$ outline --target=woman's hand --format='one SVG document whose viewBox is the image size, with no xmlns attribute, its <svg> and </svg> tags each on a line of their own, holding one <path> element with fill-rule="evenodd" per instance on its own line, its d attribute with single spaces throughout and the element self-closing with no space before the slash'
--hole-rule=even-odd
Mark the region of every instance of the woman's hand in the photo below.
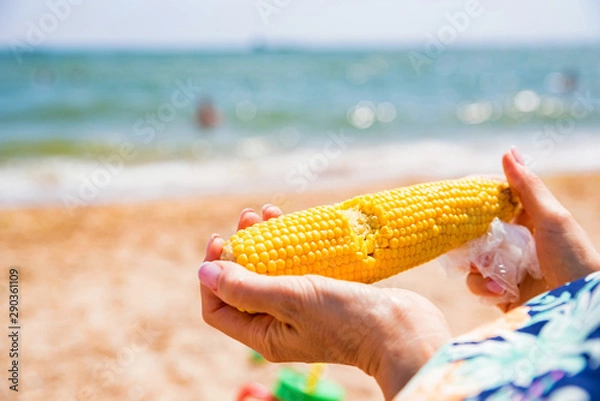
<svg viewBox="0 0 600 401">
<path fill-rule="evenodd" d="M 269 360 L 279 362 L 287 361 L 340 363 L 357 366 L 377 380 L 386 398 L 391 399 L 450 336 L 449 328 L 440 311 L 424 298 L 414 293 L 399 289 L 385 289 L 313 275 L 273 277 L 255 274 L 234 263 L 218 261 L 224 241 L 214 234 L 207 248 L 207 262 L 203 264 L 199 272 L 203 317 L 207 323 L 259 352 Z M 261 220 L 257 214 L 247 209 L 242 212 L 238 228 L 244 228 Z M 282 211 L 272 206 L 265 206 L 263 210 L 263 219 L 278 217 Z M 237 308 L 258 312 L 254 314 L 240 312 Z"/>
<path fill-rule="evenodd" d="M 503 164 L 505 175 L 512 189 L 520 198 L 523 208 L 522 212 L 516 217 L 515 223 L 528 227 L 533 234 L 542 274 L 540 281 L 527 276 L 520 285 L 521 298 L 518 303 L 499 305 L 501 309 L 507 311 L 541 293 L 582 277 L 600 269 L 600 258 L 586 233 L 573 217 L 552 194 L 539 177 L 530 171 L 524 164 L 518 150 L 514 148 L 503 156 Z M 502 289 L 490 279 L 485 279 L 478 271 L 471 271 L 467 278 L 467 283 L 471 291 L 478 295 L 493 297 L 502 293 Z"/>
</svg>

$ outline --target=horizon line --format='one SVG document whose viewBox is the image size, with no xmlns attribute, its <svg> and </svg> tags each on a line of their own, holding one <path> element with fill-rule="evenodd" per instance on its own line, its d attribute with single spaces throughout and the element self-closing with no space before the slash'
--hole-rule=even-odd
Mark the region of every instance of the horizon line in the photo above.
<svg viewBox="0 0 600 401">
<path fill-rule="evenodd" d="M 112 52 L 116 53 L 131 51 L 142 53 L 158 52 L 163 53 L 195 52 L 199 53 L 247 54 L 287 52 L 356 52 L 379 51 L 384 52 L 407 51 L 425 49 L 424 44 L 410 43 L 353 43 L 324 44 L 304 43 L 269 43 L 258 42 L 249 44 L 216 44 L 212 45 L 164 44 L 157 45 L 149 44 L 127 44 L 121 45 L 96 43 L 88 44 L 62 44 L 22 47 L 23 54 L 36 54 L 52 52 Z M 447 46 L 448 50 L 507 50 L 530 49 L 534 47 L 544 48 L 587 47 L 600 46 L 600 39 L 589 39 L 583 40 L 545 41 L 502 42 L 496 41 L 457 43 Z M 0 43 L 0 53 L 14 52 L 18 47 L 13 44 Z"/>
</svg>

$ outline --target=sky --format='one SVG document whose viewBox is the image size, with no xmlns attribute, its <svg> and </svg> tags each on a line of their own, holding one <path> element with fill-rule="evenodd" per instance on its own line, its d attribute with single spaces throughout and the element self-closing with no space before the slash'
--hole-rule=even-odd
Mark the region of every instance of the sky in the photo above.
<svg viewBox="0 0 600 401">
<path fill-rule="evenodd" d="M 220 48 L 253 46 L 259 44 L 319 47 L 324 46 L 397 46 L 421 44 L 447 34 L 453 45 L 484 45 L 492 43 L 504 45 L 568 42 L 600 42 L 600 3 L 596 0 L 448 0 L 444 1 L 420 0 L 118 0 L 0 0 L 0 47 L 28 44 L 37 47 L 97 47 L 108 48 L 165 47 Z"/>
</svg>

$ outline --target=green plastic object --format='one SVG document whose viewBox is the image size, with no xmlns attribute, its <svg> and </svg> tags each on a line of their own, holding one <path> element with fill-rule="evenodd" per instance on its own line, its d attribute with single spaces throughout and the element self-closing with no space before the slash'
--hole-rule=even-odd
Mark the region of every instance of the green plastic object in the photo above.
<svg viewBox="0 0 600 401">
<path fill-rule="evenodd" d="M 282 368 L 279 373 L 278 378 L 273 391 L 273 394 L 278 401 L 344 401 L 345 393 L 341 386 L 333 382 L 322 379 L 319 380 L 313 393 L 307 394 L 306 389 L 307 375 L 287 368 Z"/>
<path fill-rule="evenodd" d="M 250 353 L 249 358 L 252 363 L 259 365 L 264 364 L 267 362 L 265 358 L 259 353 L 252 349 L 250 349 Z"/>
</svg>

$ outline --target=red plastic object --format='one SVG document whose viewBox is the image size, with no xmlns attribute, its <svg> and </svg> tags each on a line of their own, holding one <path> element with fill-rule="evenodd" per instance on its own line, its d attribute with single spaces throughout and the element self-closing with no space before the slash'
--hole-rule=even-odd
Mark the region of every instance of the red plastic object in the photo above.
<svg viewBox="0 0 600 401">
<path fill-rule="evenodd" d="M 277 401 L 266 387 L 261 384 L 255 383 L 249 383 L 241 388 L 235 401 L 245 401 L 249 400 L 266 401 Z"/>
</svg>

